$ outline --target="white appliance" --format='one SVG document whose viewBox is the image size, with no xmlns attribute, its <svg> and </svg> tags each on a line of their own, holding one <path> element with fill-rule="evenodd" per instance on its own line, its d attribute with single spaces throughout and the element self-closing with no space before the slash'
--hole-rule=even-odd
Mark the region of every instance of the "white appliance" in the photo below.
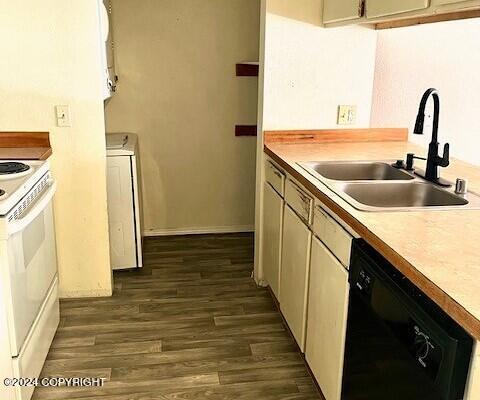
<svg viewBox="0 0 480 400">
<path fill-rule="evenodd" d="M 112 270 L 138 268 L 142 267 L 142 258 L 141 211 L 140 207 L 141 201 L 138 174 L 138 161 L 137 138 L 134 134 L 118 133 L 120 134 L 107 134 L 107 173 L 108 207 L 110 239 L 110 251 Z"/>
<path fill-rule="evenodd" d="M 59 322 L 58 282 L 54 222 L 52 200 L 57 186 L 50 174 L 48 161 L 0 161 L 0 316 L 4 316 L 0 324 L 7 325 L 7 332 L 0 334 L 0 354 L 6 354 L 5 349 L 9 348 L 9 359 L 1 358 L 2 371 L 10 369 L 16 378 L 25 377 L 34 378 L 39 376 Z M 33 392 L 33 386 L 23 387 L 16 386 L 11 392 L 16 400 L 29 400 Z"/>
<path fill-rule="evenodd" d="M 112 12 L 111 0 L 97 0 L 99 13 L 100 31 L 100 46 L 102 66 L 102 81 L 104 84 L 102 90 L 104 100 L 108 99 L 112 96 L 116 89 L 116 83 L 117 79 L 115 71 L 115 67 L 113 49 L 113 36 L 111 28 L 111 10 Z"/>
</svg>

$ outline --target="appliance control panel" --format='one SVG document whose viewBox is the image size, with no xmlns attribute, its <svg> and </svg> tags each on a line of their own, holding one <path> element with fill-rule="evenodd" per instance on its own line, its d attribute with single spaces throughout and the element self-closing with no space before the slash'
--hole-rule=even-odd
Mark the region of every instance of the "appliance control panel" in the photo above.
<svg viewBox="0 0 480 400">
<path fill-rule="evenodd" d="M 374 279 L 368 272 L 363 269 L 361 269 L 358 276 L 357 280 L 355 284 L 358 289 L 363 292 L 367 294 L 369 294 L 371 291 L 373 280 Z"/>
</svg>

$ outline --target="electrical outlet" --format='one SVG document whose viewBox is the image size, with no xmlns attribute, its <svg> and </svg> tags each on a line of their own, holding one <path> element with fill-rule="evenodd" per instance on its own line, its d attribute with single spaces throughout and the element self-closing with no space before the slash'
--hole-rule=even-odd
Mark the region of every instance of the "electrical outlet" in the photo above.
<svg viewBox="0 0 480 400">
<path fill-rule="evenodd" d="M 356 115 L 357 109 L 356 105 L 339 105 L 338 107 L 337 124 L 340 125 L 350 125 L 355 124 L 356 120 Z"/>
<path fill-rule="evenodd" d="M 57 124 L 58 127 L 70 127 L 71 125 L 71 121 L 70 110 L 68 105 L 56 105 L 55 108 Z"/>
</svg>

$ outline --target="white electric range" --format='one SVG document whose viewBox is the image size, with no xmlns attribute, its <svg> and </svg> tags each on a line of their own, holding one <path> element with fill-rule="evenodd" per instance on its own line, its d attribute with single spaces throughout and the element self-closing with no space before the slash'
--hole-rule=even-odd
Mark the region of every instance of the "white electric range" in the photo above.
<svg viewBox="0 0 480 400">
<path fill-rule="evenodd" d="M 54 222 L 52 201 L 56 188 L 56 184 L 51 175 L 48 161 L 27 161 L 1 160 L 0 165 L 0 330 L 6 331 L 8 335 L 0 335 L 0 351 L 8 347 L 11 358 L 10 365 L 4 366 L 1 370 L 11 370 L 11 377 L 20 378 L 35 378 L 39 376 L 59 322 L 58 282 Z M 30 400 L 34 386 L 22 387 L 11 388 L 10 396 L 17 400 Z"/>
</svg>

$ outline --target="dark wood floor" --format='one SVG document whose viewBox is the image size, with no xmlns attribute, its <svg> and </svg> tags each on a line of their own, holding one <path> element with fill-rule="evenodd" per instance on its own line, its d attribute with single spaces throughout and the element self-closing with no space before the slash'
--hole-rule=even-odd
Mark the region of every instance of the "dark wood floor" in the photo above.
<svg viewBox="0 0 480 400">
<path fill-rule="evenodd" d="M 112 298 L 62 300 L 61 305 L 61 322 L 41 376 L 104 377 L 107 381 L 102 388 L 37 388 L 33 399 L 168 400 L 234 400 L 293 400 L 320 399 L 297 348 L 286 330 L 267 290 L 256 286 L 250 276 L 253 268 L 253 237 L 249 234 L 232 234 L 155 238 L 146 239 L 144 246 L 145 267 L 139 271 L 114 273 L 115 290 Z"/>
</svg>

